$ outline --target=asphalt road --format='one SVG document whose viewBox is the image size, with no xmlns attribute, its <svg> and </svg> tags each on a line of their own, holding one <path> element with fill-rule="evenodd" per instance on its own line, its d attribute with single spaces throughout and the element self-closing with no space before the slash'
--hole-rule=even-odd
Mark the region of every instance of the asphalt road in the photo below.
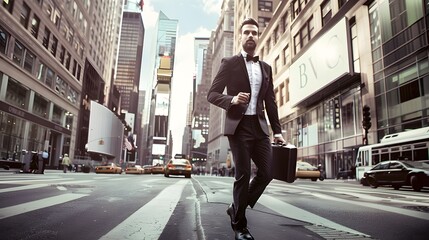
<svg viewBox="0 0 429 240">
<path fill-rule="evenodd" d="M 189 239 L 233 239 L 233 233 L 229 225 L 229 219 L 225 211 L 232 199 L 232 178 L 211 176 L 192 176 L 191 180 L 180 176 L 167 178 L 162 175 L 147 175 L 64 173 L 57 171 L 47 171 L 44 175 L 0 173 L 0 223 L 1 239 Z M 421 192 L 415 192 L 410 189 L 376 188 L 364 187 L 353 181 L 328 179 L 324 181 L 297 180 L 294 184 L 288 184 L 275 180 L 270 184 L 254 209 L 248 209 L 247 214 L 250 230 L 256 239 L 411 239 L 427 239 L 429 232 L 429 189 L 425 189 Z"/>
</svg>

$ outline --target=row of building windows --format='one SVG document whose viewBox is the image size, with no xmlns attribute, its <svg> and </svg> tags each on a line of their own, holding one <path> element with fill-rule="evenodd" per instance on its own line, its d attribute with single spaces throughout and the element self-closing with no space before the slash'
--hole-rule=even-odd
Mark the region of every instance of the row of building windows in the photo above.
<svg viewBox="0 0 429 240">
<path fill-rule="evenodd" d="M 28 30 L 29 21 L 31 19 L 30 34 L 36 39 L 38 40 L 41 22 L 40 18 L 34 12 L 32 18 L 31 17 L 31 7 L 24 2 L 20 13 L 20 17 L 19 21 L 24 28 Z M 76 60 L 72 60 L 71 54 L 67 51 L 65 45 L 60 46 L 59 59 L 60 63 L 78 80 L 80 80 L 82 67 Z M 48 24 L 46 22 L 41 43 L 52 55 L 55 59 L 57 57 L 58 39 L 55 35 L 49 28 Z M 67 41 L 74 49 L 77 54 L 83 59 L 83 47 L 81 41 L 73 37 L 73 30 L 68 27 L 68 24 L 64 24 L 64 36 Z M 61 17 L 61 13 L 57 8 L 47 4 L 43 7 L 42 1 L 38 2 L 40 7 L 45 9 L 48 19 L 50 19 L 58 29 L 60 29 Z M 3 5 L 12 15 L 14 1 L 9 1 L 9 3 Z M 6 32 L 3 28 L 1 32 Z"/>
<path fill-rule="evenodd" d="M 30 112 L 42 118 L 47 119 L 70 130 L 73 125 L 73 115 L 69 112 L 55 104 L 40 94 L 30 89 L 11 77 L 9 77 L 6 84 L 1 84 L 0 86 L 6 88 L 6 93 L 4 97 L 4 101 L 16 107 Z M 0 79 L 1 83 L 4 79 L 4 76 L 2 72 L 0 72 Z"/>
<path fill-rule="evenodd" d="M 12 61 L 42 82 L 49 88 L 54 90 L 58 95 L 66 99 L 73 104 L 77 105 L 77 100 L 79 95 L 77 90 L 71 87 L 62 77 L 58 75 L 49 67 L 40 60 L 37 59 L 36 55 L 32 53 L 29 49 L 16 39 L 12 39 L 11 35 L 7 32 L 0 25 L 0 53 L 8 56 L 12 55 Z M 8 49 L 9 41 L 11 41 L 14 40 L 14 47 L 9 52 Z"/>
</svg>

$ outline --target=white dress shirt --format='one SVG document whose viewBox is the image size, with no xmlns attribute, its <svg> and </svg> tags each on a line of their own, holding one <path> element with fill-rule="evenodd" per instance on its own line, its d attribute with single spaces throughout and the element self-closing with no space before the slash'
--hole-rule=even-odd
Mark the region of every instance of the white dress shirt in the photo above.
<svg viewBox="0 0 429 240">
<path fill-rule="evenodd" d="M 250 96 L 250 100 L 249 105 L 245 113 L 245 115 L 256 115 L 257 100 L 261 86 L 262 80 L 262 76 L 261 67 L 259 61 L 258 62 L 250 61 L 246 61 L 247 52 L 242 51 L 243 59 L 245 63 L 249 78 L 251 90 Z"/>
</svg>

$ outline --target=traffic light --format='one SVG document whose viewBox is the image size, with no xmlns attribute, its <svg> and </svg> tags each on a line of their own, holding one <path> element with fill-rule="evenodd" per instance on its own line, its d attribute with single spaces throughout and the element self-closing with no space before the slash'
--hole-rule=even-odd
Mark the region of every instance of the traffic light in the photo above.
<svg viewBox="0 0 429 240">
<path fill-rule="evenodd" d="M 371 125 L 370 107 L 366 105 L 363 108 L 363 118 L 362 125 L 365 130 L 367 130 L 371 128 L 372 124 Z"/>
</svg>

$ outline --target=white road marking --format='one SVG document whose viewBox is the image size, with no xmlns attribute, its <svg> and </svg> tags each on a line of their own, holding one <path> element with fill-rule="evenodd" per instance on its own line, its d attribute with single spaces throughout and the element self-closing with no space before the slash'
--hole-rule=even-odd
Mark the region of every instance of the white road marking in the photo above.
<svg viewBox="0 0 429 240">
<path fill-rule="evenodd" d="M 425 220 L 429 220 L 429 214 L 427 213 L 410 210 L 404 209 L 401 208 L 388 206 L 384 204 L 378 204 L 374 203 L 362 202 L 347 200 L 329 196 L 324 194 L 319 194 L 315 193 L 314 196 L 324 199 L 337 201 L 349 204 L 353 204 L 365 207 L 373 208 L 379 210 L 381 210 L 398 214 L 406 215 L 407 216 L 421 219 Z"/>
<path fill-rule="evenodd" d="M 129 239 L 137 239 L 141 240 L 146 239 L 158 239 L 163 231 L 175 208 L 181 196 L 185 185 L 190 182 L 186 180 L 181 180 L 166 188 L 149 202 L 139 209 L 100 239 L 115 239 L 113 240 L 122 239 L 120 240 Z"/>
<path fill-rule="evenodd" d="M 15 187 L 0 189 L 0 193 L 12 192 L 17 191 L 34 189 L 39 188 L 46 187 L 54 185 L 70 185 L 82 183 L 93 182 L 93 180 L 81 180 L 79 181 L 69 181 L 53 183 L 33 184 Z M 59 189 L 62 190 L 64 189 Z"/>
<path fill-rule="evenodd" d="M 61 191 L 65 191 L 68 189 L 62 186 L 57 186 L 57 190 L 58 189 Z"/>
<path fill-rule="evenodd" d="M 48 207 L 60 204 L 78 199 L 86 196 L 89 194 L 84 194 L 66 193 L 68 194 L 64 194 L 56 196 L 46 198 L 34 201 L 29 202 L 8 207 L 2 208 L 0 210 L 0 219 L 2 219 L 10 217 L 28 212 Z"/>
<path fill-rule="evenodd" d="M 43 179 L 39 179 L 21 180 L 9 180 L 3 181 L 5 180 L 0 181 L 1 184 L 20 184 L 31 183 L 44 182 L 48 181 L 51 182 L 60 181 L 69 180 L 73 180 L 74 178 L 45 178 Z"/>
<path fill-rule="evenodd" d="M 268 195 L 263 194 L 260 198 L 258 202 L 269 208 L 274 211 L 284 216 L 289 218 L 311 223 L 316 225 L 320 225 L 338 230 L 356 234 L 361 235 L 368 236 L 368 235 L 342 225 L 336 223 L 312 213 L 294 206 L 290 204 L 277 199 Z"/>
<path fill-rule="evenodd" d="M 28 185 L 16 187 L 7 188 L 3 189 L 0 189 L 0 193 L 3 193 L 17 191 L 33 189 L 45 187 L 49 186 L 49 184 L 34 184 L 32 185 Z"/>
</svg>

